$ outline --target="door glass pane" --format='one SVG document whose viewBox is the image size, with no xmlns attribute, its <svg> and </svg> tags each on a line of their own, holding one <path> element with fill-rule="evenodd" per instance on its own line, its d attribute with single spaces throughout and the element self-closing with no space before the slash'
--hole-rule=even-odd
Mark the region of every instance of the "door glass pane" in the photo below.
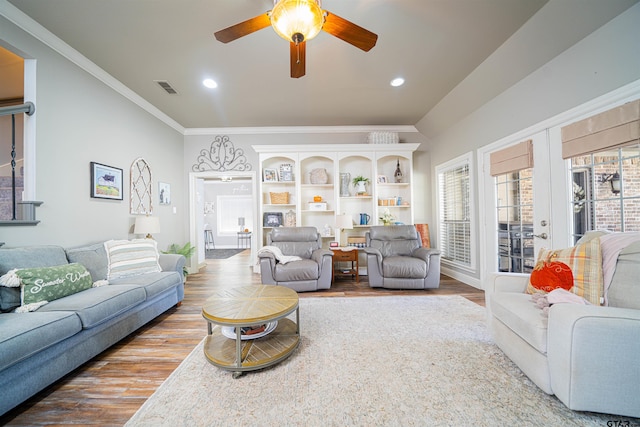
<svg viewBox="0 0 640 427">
<path fill-rule="evenodd" d="M 533 235 L 533 190 L 532 169 L 526 169 L 518 172 L 501 175 L 496 177 L 498 232 L 498 265 L 499 271 L 508 272 L 531 272 L 535 262 Z"/>
<path fill-rule="evenodd" d="M 605 230 L 613 232 L 640 231 L 640 146 L 634 145 L 627 147 L 571 158 L 571 171 L 573 179 L 573 190 L 570 202 L 574 213 L 573 218 L 573 241 L 577 241 L 587 230 Z"/>
</svg>

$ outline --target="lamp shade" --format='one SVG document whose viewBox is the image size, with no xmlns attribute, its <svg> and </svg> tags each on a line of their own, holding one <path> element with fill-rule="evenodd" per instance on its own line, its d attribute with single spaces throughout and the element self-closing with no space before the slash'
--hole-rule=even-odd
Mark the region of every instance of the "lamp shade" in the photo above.
<svg viewBox="0 0 640 427">
<path fill-rule="evenodd" d="M 151 233 L 160 233 L 160 223 L 158 217 L 148 216 L 140 216 L 136 218 L 134 228 L 134 234 L 146 234 L 146 238 L 152 238 Z"/>
<path fill-rule="evenodd" d="M 344 215 L 337 215 L 336 218 L 336 228 L 345 229 L 352 229 L 353 227 L 353 222 L 351 217 L 352 216 L 343 214 Z"/>
<path fill-rule="evenodd" d="M 245 224 L 245 218 L 243 217 L 239 217 L 238 220 L 238 225 L 240 226 L 244 226 Z"/>
<path fill-rule="evenodd" d="M 275 5 L 271 13 L 270 19 L 273 27 L 276 33 L 289 42 L 296 42 L 310 40 L 316 36 L 320 31 L 324 23 L 324 19 L 323 12 L 317 0 L 279 0 Z M 303 39 L 298 39 L 300 34 Z"/>
</svg>

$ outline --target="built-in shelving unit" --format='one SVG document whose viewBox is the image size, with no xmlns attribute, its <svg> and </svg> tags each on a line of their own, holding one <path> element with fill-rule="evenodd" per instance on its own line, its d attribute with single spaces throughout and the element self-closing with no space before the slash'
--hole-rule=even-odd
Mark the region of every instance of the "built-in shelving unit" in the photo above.
<svg viewBox="0 0 640 427">
<path fill-rule="evenodd" d="M 418 143 L 397 144 L 331 144 L 310 146 L 306 145 L 257 145 L 252 147 L 259 155 L 261 179 L 259 190 L 261 196 L 260 213 L 261 220 L 270 213 L 282 213 L 284 226 L 286 214 L 293 212 L 296 226 L 314 226 L 327 242 L 335 240 L 345 245 L 349 236 L 363 236 L 371 225 L 383 225 L 379 218 L 387 209 L 398 223 L 413 224 L 413 172 L 412 153 L 419 147 Z M 352 230 L 336 230 L 336 215 L 349 214 L 353 223 Z M 352 182 L 358 174 L 369 179 L 365 194 L 358 194 Z M 289 192 L 289 202 L 285 204 L 272 203 L 271 193 Z M 258 245 L 266 245 L 266 235 L 272 227 L 265 225 L 258 229 Z M 281 165 L 291 165 L 290 181 L 281 181 Z M 402 174 L 398 183 L 396 178 L 398 165 Z M 348 189 L 343 183 L 348 178 Z"/>
</svg>

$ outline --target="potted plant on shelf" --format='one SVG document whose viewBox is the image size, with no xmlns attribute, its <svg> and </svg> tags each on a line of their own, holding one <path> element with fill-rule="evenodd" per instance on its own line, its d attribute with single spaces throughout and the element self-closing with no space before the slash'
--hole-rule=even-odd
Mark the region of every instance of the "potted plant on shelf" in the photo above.
<svg viewBox="0 0 640 427">
<path fill-rule="evenodd" d="M 356 195 L 362 195 L 366 194 L 366 185 L 369 181 L 369 178 L 364 177 L 361 175 L 357 175 L 359 176 L 354 177 L 352 181 L 353 184 L 356 189 Z"/>
<path fill-rule="evenodd" d="M 379 218 L 383 223 L 383 225 L 387 226 L 392 225 L 392 224 L 395 220 L 395 219 L 388 209 L 385 209 L 383 213 Z"/>
<path fill-rule="evenodd" d="M 162 253 L 167 254 L 179 254 L 184 256 L 187 260 L 196 252 L 196 247 L 191 245 L 189 241 L 183 246 L 176 244 L 172 244 L 168 247 L 167 251 L 163 251 Z M 186 266 L 182 268 L 185 282 L 187 277 L 188 273 Z"/>
</svg>

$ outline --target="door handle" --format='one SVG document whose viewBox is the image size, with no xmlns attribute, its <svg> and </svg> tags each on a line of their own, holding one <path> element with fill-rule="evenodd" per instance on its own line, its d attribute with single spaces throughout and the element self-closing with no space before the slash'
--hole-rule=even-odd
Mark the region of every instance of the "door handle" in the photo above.
<svg viewBox="0 0 640 427">
<path fill-rule="evenodd" d="M 547 233 L 542 233 L 539 235 L 535 235 L 535 234 L 532 236 L 546 240 L 548 237 Z"/>
</svg>

